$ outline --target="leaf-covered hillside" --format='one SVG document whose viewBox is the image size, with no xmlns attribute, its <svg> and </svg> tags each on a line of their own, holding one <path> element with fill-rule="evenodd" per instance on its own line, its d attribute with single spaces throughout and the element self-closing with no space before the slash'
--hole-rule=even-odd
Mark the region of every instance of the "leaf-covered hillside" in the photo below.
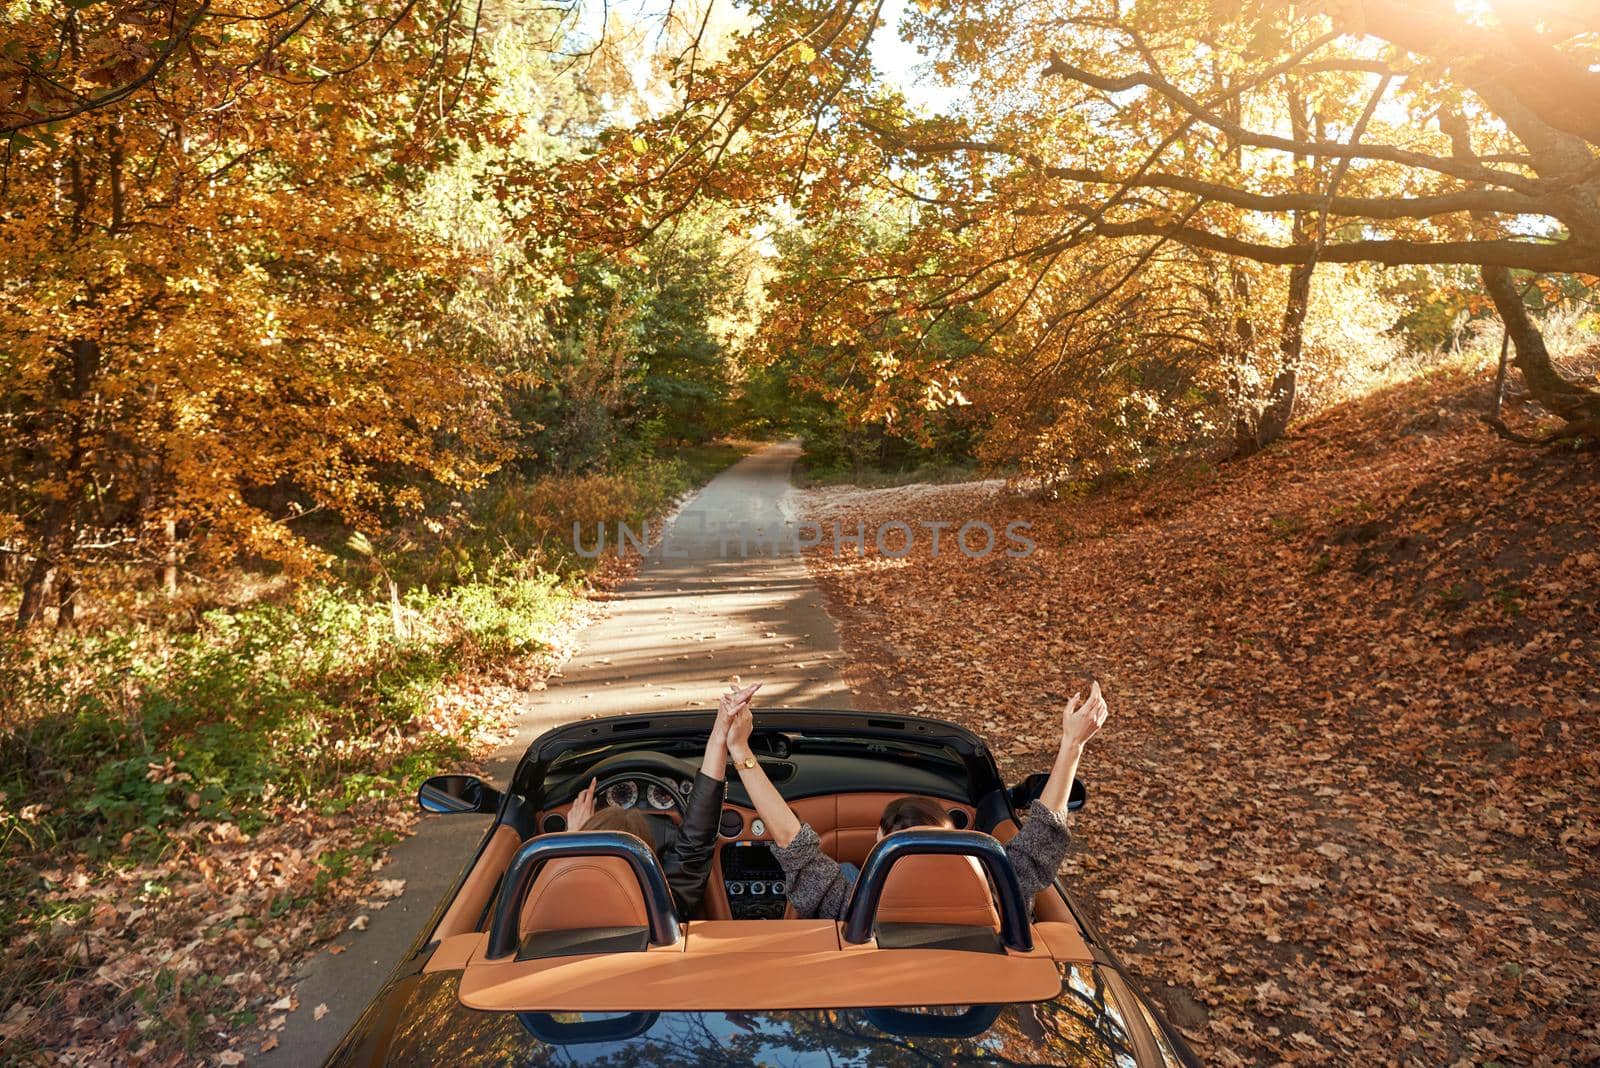
<svg viewBox="0 0 1600 1068">
<path fill-rule="evenodd" d="M 1049 502 L 1001 497 L 993 484 L 814 496 L 822 522 L 1029 520 L 1039 550 L 1026 559 L 931 556 L 927 537 L 905 560 L 818 554 L 812 560 L 843 623 L 866 703 L 953 719 L 983 733 L 1015 777 L 1049 766 L 1058 700 L 1093 675 L 1104 683 L 1113 718 L 1084 761 L 1091 806 L 1079 817 L 1068 874 L 1119 951 L 1158 990 L 1207 1063 L 1592 1063 L 1600 1053 L 1592 962 L 1600 958 L 1600 603 L 1600 464 L 1529 452 L 1488 437 L 1466 411 L 1488 386 L 1483 378 L 1447 374 L 1328 412 L 1255 460 Z"/>
</svg>

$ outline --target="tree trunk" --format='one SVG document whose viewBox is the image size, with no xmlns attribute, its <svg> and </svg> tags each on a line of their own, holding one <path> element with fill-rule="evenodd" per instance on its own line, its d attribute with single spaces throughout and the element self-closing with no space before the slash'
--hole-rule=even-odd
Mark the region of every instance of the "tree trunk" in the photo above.
<svg viewBox="0 0 1600 1068">
<path fill-rule="evenodd" d="M 1548 409 L 1567 420 L 1568 425 L 1546 439 L 1534 439 L 1510 431 L 1495 413 L 1486 420 L 1503 436 L 1528 443 L 1584 438 L 1600 442 L 1600 393 L 1566 380 L 1554 366 L 1540 332 L 1528 312 L 1508 266 L 1483 266 L 1480 270 L 1481 279 L 1501 319 L 1514 352 L 1514 360 L 1531 395 Z M 1469 127 L 1459 112 L 1443 108 L 1438 115 L 1439 128 L 1451 139 L 1453 157 L 1471 159 L 1472 147 Z M 1471 213 L 1475 223 L 1485 226 L 1494 225 L 1493 219 L 1480 212 Z"/>
<path fill-rule="evenodd" d="M 79 587 L 77 579 L 69 570 L 61 575 L 57 584 L 57 601 L 58 605 L 57 628 L 66 628 L 74 625 L 76 618 L 77 598 Z"/>
<path fill-rule="evenodd" d="M 1280 368 L 1273 382 L 1256 427 L 1255 444 L 1257 450 L 1264 448 L 1280 438 L 1291 420 L 1297 394 L 1298 374 L 1303 349 L 1304 329 L 1315 266 L 1308 264 L 1294 267 L 1291 272 L 1288 297 L 1280 335 Z"/>
<path fill-rule="evenodd" d="M 98 341 L 79 337 L 64 345 L 65 380 L 58 385 L 62 408 L 66 411 L 68 455 L 60 471 L 60 497 L 48 503 L 36 541 L 35 558 L 24 581 L 14 628 L 20 632 L 41 619 L 56 578 L 62 573 L 76 539 L 82 470 L 88 455 L 86 401 L 100 366 L 101 352 Z M 83 235 L 87 227 L 91 190 L 90 178 L 83 165 L 78 137 L 74 136 L 67 168 L 68 194 L 72 207 L 71 230 L 75 238 Z M 70 622 L 74 612 L 76 581 L 68 578 L 57 602 Z M 79 55 L 80 43 L 75 22 L 70 25 L 68 44 L 75 58 Z"/>
<path fill-rule="evenodd" d="M 88 453 L 86 403 L 100 365 L 101 350 L 97 342 L 89 339 L 79 339 L 66 346 L 70 361 L 70 378 L 64 390 L 64 407 L 69 407 L 68 434 L 70 451 L 61 471 L 61 497 L 49 504 L 37 541 L 36 559 L 24 582 L 15 627 L 20 631 L 42 618 L 50 583 L 60 569 L 70 569 L 70 558 L 76 542 L 79 510 L 82 494 L 83 470 Z M 76 594 L 76 582 L 72 579 L 66 601 L 57 603 L 72 604 Z"/>
<path fill-rule="evenodd" d="M 1514 362 L 1521 372 L 1530 394 L 1544 406 L 1573 424 L 1588 424 L 1587 436 L 1593 436 L 1600 425 L 1600 393 L 1565 379 L 1555 367 L 1539 330 L 1529 314 L 1507 267 L 1484 267 L 1481 272 L 1483 281 L 1510 338 L 1514 353 Z"/>
<path fill-rule="evenodd" d="M 163 528 L 164 552 L 161 579 L 161 586 L 163 594 L 168 597 L 175 597 L 178 591 L 178 546 L 176 518 L 170 514 L 164 519 Z"/>
<path fill-rule="evenodd" d="M 1298 373 L 1303 348 L 1304 328 L 1316 264 L 1314 260 L 1291 268 L 1287 298 L 1279 336 L 1279 368 L 1259 410 L 1251 406 L 1236 424 L 1233 458 L 1246 458 L 1275 442 L 1283 435 L 1292 418 L 1297 395 Z M 1292 90 L 1287 101 L 1293 135 L 1298 140 L 1305 140 L 1313 119 L 1307 112 L 1302 97 Z M 1308 212 L 1295 211 L 1292 221 L 1292 241 L 1301 244 L 1311 239 L 1313 230 Z M 1312 164 L 1305 156 L 1296 156 L 1296 170 L 1307 171 Z M 1316 119 L 1318 140 L 1323 136 L 1320 119 Z"/>
<path fill-rule="evenodd" d="M 407 633 L 403 611 L 397 584 L 393 578 L 387 578 L 392 629 L 396 643 L 406 641 Z"/>
<path fill-rule="evenodd" d="M 1235 267 L 1229 266 L 1233 295 L 1240 312 L 1236 313 L 1233 325 L 1233 335 L 1237 345 L 1236 360 L 1248 359 L 1255 342 L 1254 325 L 1242 309 L 1248 307 L 1250 294 L 1249 280 Z M 1235 420 L 1233 449 L 1229 457 L 1244 457 L 1256 451 L 1253 445 L 1256 429 L 1256 411 L 1253 397 L 1246 397 L 1241 375 L 1235 374 L 1234 379 L 1240 410 Z"/>
<path fill-rule="evenodd" d="M 23 581 L 21 599 L 15 621 L 15 629 L 20 632 L 38 621 L 43 617 L 44 606 L 52 585 L 54 567 L 47 557 L 40 555 L 34 561 Z"/>
</svg>

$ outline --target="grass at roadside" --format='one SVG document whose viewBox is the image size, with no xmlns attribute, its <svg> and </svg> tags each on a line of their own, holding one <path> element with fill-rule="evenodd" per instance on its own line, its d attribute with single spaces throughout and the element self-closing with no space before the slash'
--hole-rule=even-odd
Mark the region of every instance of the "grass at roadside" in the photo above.
<svg viewBox="0 0 1600 1068">
<path fill-rule="evenodd" d="M 751 442 L 712 442 L 704 444 L 679 448 L 673 454 L 673 458 L 682 466 L 682 477 L 687 486 L 700 485 L 750 452 L 756 445 Z"/>
<path fill-rule="evenodd" d="M 597 566 L 571 551 L 571 523 L 650 518 L 747 451 L 733 446 L 705 446 L 632 464 L 624 472 L 496 482 L 438 519 L 376 539 L 353 534 L 336 551 L 329 579 L 263 600 L 187 608 L 182 622 L 132 622 L 0 640 L 0 860 L 0 935 L 11 950 L 0 970 L 0 1060 L 9 1063 L 49 1050 L 85 1058 L 195 1056 L 259 1019 L 298 952 L 342 930 L 322 904 L 369 890 L 374 860 L 408 825 L 406 798 L 424 773 L 481 754 L 509 715 L 508 689 L 487 682 L 532 683 L 550 669 Z"/>
</svg>

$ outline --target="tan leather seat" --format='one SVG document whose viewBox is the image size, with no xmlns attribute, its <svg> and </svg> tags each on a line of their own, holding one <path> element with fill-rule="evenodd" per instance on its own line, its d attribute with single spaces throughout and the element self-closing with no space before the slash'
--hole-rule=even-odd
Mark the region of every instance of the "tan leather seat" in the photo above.
<svg viewBox="0 0 1600 1068">
<path fill-rule="evenodd" d="M 649 922 L 642 891 L 637 877 L 628 862 L 618 857 L 579 856 L 552 860 L 542 868 L 525 900 L 520 917 L 519 933 L 524 937 L 533 932 L 612 927 L 647 927 Z"/>
<path fill-rule="evenodd" d="M 898 861 L 891 870 L 885 883 L 876 914 L 876 922 L 972 926 L 999 929 L 1000 919 L 994 904 L 987 879 L 971 858 L 963 856 L 913 855 Z"/>
</svg>

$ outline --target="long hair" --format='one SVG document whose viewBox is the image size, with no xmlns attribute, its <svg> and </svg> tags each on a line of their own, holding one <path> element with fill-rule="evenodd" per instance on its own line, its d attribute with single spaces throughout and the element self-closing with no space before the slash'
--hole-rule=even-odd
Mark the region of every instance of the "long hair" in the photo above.
<svg viewBox="0 0 1600 1068">
<path fill-rule="evenodd" d="M 902 797 L 890 802 L 885 808 L 880 821 L 880 833 L 885 835 L 909 828 L 928 826 L 946 828 L 952 827 L 948 813 L 937 804 L 929 799 L 917 797 Z"/>
<path fill-rule="evenodd" d="M 637 810 L 607 806 L 600 809 L 580 828 L 585 831 L 596 830 L 622 831 L 639 838 L 655 852 L 655 845 L 649 822 L 646 816 Z"/>
</svg>

